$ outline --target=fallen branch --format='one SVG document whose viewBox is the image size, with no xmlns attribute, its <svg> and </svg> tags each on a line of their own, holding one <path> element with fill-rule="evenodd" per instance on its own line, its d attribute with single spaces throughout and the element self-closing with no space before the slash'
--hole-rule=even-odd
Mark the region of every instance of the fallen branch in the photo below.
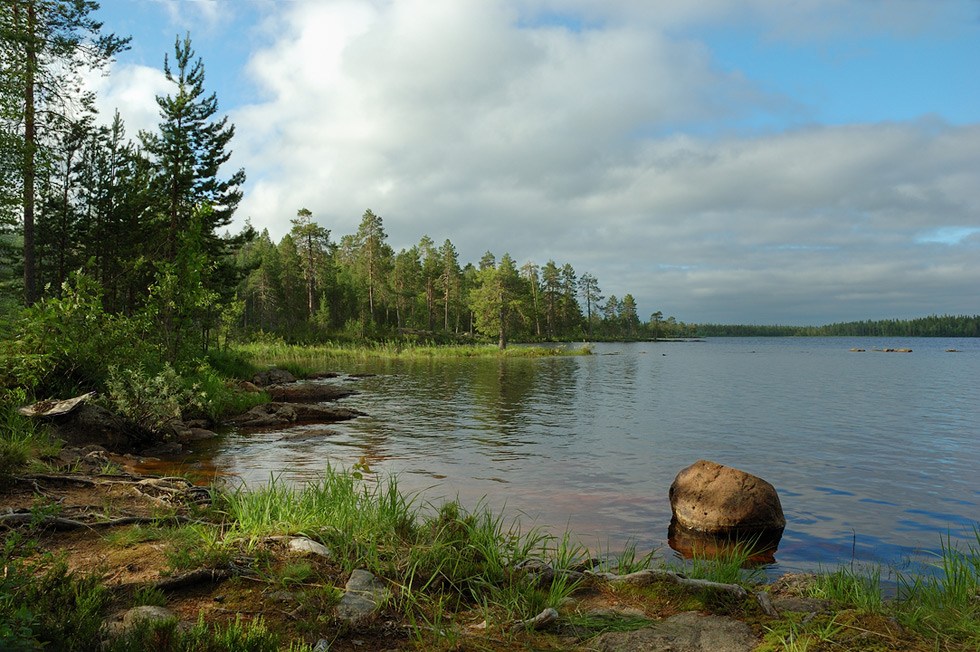
<svg viewBox="0 0 980 652">
<path fill-rule="evenodd" d="M 68 482 L 90 486 L 96 486 L 98 483 L 89 477 L 66 474 L 62 475 L 46 474 L 34 474 L 16 478 L 18 480 L 27 482 L 41 480 L 56 482 Z"/>
<path fill-rule="evenodd" d="M 64 531 L 84 528 L 93 529 L 99 529 L 136 524 L 145 525 L 152 524 L 156 525 L 168 521 L 174 521 L 182 524 L 203 522 L 183 516 L 151 517 L 125 517 L 89 523 L 71 519 L 49 516 L 40 516 L 28 513 L 17 513 L 13 514 L 0 515 L 0 525 L 11 527 L 36 524 Z"/>
<path fill-rule="evenodd" d="M 538 630 L 542 629 L 557 620 L 559 615 L 557 611 L 553 608 L 546 608 L 535 617 L 515 624 L 511 628 L 512 633 L 527 629 Z"/>
<path fill-rule="evenodd" d="M 757 602 L 764 613 L 773 618 L 778 618 L 781 616 L 772 603 L 769 594 L 763 590 L 754 594 Z"/>
<path fill-rule="evenodd" d="M 709 589 L 729 594 L 739 599 L 746 599 L 749 595 L 748 591 L 739 585 L 714 582 L 707 580 L 692 579 L 682 574 L 672 571 L 656 569 L 648 569 L 621 576 L 611 573 L 595 573 L 594 575 L 613 584 L 625 584 L 638 587 L 647 586 L 658 581 L 667 581 L 688 588 L 699 590 Z"/>
<path fill-rule="evenodd" d="M 228 569 L 199 569 L 182 575 L 159 580 L 153 583 L 154 588 L 164 591 L 173 591 L 195 585 L 205 583 L 217 583 L 239 575 L 240 571 Z"/>
</svg>

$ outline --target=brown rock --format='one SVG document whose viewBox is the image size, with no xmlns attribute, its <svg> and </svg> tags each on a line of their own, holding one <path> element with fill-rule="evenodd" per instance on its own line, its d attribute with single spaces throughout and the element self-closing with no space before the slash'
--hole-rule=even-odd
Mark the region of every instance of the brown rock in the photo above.
<svg viewBox="0 0 980 652">
<path fill-rule="evenodd" d="M 353 390 L 323 383 L 299 383 L 295 384 L 269 387 L 266 391 L 274 401 L 286 402 L 311 403 L 337 400 L 358 393 Z"/>
<path fill-rule="evenodd" d="M 679 525 L 691 530 L 716 534 L 736 534 L 781 529 L 785 527 L 785 519 L 776 490 L 770 483 L 748 473 L 705 460 L 700 460 L 679 472 L 670 488 L 669 495 L 673 517 Z"/>
<path fill-rule="evenodd" d="M 291 383 L 296 382 L 296 378 L 289 372 L 285 370 L 276 368 L 272 368 L 258 373 L 254 375 L 252 381 L 254 385 L 261 387 L 278 384 Z"/>
</svg>

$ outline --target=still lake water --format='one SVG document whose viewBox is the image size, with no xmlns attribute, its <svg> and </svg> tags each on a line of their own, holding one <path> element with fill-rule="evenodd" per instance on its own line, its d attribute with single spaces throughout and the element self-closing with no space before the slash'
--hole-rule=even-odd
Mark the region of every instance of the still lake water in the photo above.
<svg viewBox="0 0 980 652">
<path fill-rule="evenodd" d="M 595 355 L 540 359 L 383 361 L 325 364 L 324 369 L 379 375 L 354 381 L 342 378 L 322 382 L 352 384 L 360 393 L 341 402 L 371 415 L 336 425 L 337 436 L 292 443 L 278 441 L 284 431 L 230 433 L 200 453 L 248 484 L 264 483 L 273 473 L 293 482 L 314 478 L 329 464 L 348 467 L 364 456 L 374 472 L 395 472 L 404 491 L 423 491 L 426 499 L 457 498 L 470 508 L 480 501 L 560 532 L 567 526 L 590 548 L 615 551 L 631 538 L 641 551 L 657 548 L 668 557 L 669 487 L 677 471 L 702 458 L 745 470 L 771 482 L 778 490 L 787 521 L 772 572 L 825 569 L 855 558 L 901 569 L 926 558 L 948 535 L 954 543 L 976 542 L 973 526 L 980 518 L 980 340 L 869 338 L 718 338 L 702 342 L 598 344 Z M 912 348 L 914 353 L 873 353 L 872 348 Z"/>
</svg>

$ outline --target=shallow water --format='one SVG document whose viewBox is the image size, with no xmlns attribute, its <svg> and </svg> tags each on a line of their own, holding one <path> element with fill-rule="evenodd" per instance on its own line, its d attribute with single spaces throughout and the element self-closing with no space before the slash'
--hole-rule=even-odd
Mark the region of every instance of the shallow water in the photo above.
<svg viewBox="0 0 980 652">
<path fill-rule="evenodd" d="M 402 490 L 423 491 L 426 499 L 457 498 L 470 507 L 481 501 L 557 531 L 569 526 L 590 548 L 615 551 L 631 538 L 640 550 L 667 549 L 668 488 L 678 470 L 702 458 L 746 470 L 771 482 L 779 492 L 788 523 L 775 556 L 774 572 L 826 568 L 855 559 L 901 568 L 928 558 L 948 535 L 954 543 L 976 542 L 973 524 L 980 520 L 980 394 L 975 383 L 980 369 L 980 344 L 977 340 L 825 338 L 719 338 L 704 342 L 599 344 L 595 355 L 540 359 L 385 361 L 324 365 L 325 370 L 379 374 L 354 381 L 342 378 L 321 382 L 352 383 L 361 393 L 341 402 L 371 415 L 335 426 L 337 436 L 299 442 L 280 442 L 283 431 L 232 433 L 200 450 L 201 457 L 251 484 L 262 483 L 275 473 L 292 482 L 313 478 L 330 465 L 349 466 L 363 458 L 375 472 L 397 472 Z M 913 353 L 880 353 L 872 348 L 912 348 Z"/>
</svg>

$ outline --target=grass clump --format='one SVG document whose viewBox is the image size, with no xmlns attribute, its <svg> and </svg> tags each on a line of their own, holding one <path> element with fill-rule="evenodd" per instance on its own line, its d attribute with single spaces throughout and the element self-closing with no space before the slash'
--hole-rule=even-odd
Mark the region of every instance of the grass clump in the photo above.
<svg viewBox="0 0 980 652">
<path fill-rule="evenodd" d="M 814 576 L 813 582 L 808 585 L 807 594 L 810 597 L 830 600 L 839 605 L 856 608 L 871 613 L 879 613 L 883 608 L 883 599 L 881 587 L 881 574 L 880 567 L 874 566 L 865 574 L 858 573 L 852 568 L 842 566 L 829 573 L 821 573 Z"/>
<path fill-rule="evenodd" d="M 108 591 L 101 583 L 101 577 L 96 573 L 82 575 L 68 570 L 65 559 L 43 555 L 35 559 L 23 556 L 36 551 L 36 541 L 18 531 L 7 535 L 0 550 L 0 567 L 4 568 L 0 580 L 0 650 L 39 650 L 43 647 L 68 651 L 97 649 L 99 642 L 104 613 L 110 597 Z"/>
<path fill-rule="evenodd" d="M 309 646 L 292 644 L 287 648 L 282 647 L 281 636 L 269 629 L 262 618 L 246 619 L 239 614 L 231 623 L 210 625 L 201 614 L 196 624 L 186 630 L 179 628 L 176 620 L 170 620 L 140 623 L 129 632 L 114 641 L 106 648 L 106 652 L 144 652 L 148 650 L 165 650 L 169 652 L 215 652 L 224 651 L 247 652 L 278 652 L 285 649 L 295 652 L 309 651 Z"/>
<path fill-rule="evenodd" d="M 949 536 L 942 543 L 939 558 L 934 565 L 937 572 L 933 575 L 899 576 L 899 586 L 896 613 L 903 625 L 948 646 L 961 645 L 980 647 L 980 528 L 974 526 L 975 543 L 968 544 L 966 550 L 956 549 Z"/>
</svg>

